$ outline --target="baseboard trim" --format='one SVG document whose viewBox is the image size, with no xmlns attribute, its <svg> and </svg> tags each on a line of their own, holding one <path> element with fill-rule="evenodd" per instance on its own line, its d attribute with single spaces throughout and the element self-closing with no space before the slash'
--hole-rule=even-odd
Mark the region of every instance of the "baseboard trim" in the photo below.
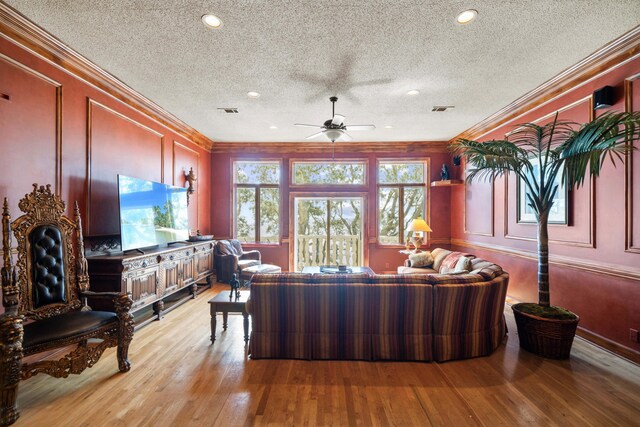
<svg viewBox="0 0 640 427">
<path fill-rule="evenodd" d="M 630 348 L 623 346 L 604 337 L 581 327 L 578 327 L 576 334 L 581 338 L 586 340 L 595 345 L 616 355 L 624 358 L 639 366 L 640 366 L 640 352 L 634 350 Z"/>
<path fill-rule="evenodd" d="M 640 280 L 640 269 L 595 261 L 587 261 L 578 258 L 556 255 L 549 255 L 549 262 L 551 264 L 583 271 L 633 280 Z M 510 248 L 503 246 L 472 242 L 460 239 L 452 239 L 450 244 L 454 245 L 491 251 L 517 257 L 537 261 L 537 254 L 534 252 Z"/>
</svg>

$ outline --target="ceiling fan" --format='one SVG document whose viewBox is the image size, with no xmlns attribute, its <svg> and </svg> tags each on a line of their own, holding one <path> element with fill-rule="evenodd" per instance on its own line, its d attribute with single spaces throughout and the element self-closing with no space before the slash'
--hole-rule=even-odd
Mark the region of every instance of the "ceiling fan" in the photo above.
<svg viewBox="0 0 640 427">
<path fill-rule="evenodd" d="M 339 98 L 335 96 L 329 98 L 332 103 L 332 108 L 333 118 L 326 121 L 321 125 L 300 124 L 296 123 L 295 126 L 302 126 L 320 128 L 320 132 L 311 135 L 305 138 L 310 139 L 323 135 L 328 138 L 332 143 L 339 139 L 346 141 L 350 141 L 354 139 L 346 132 L 347 130 L 351 131 L 374 130 L 376 126 L 372 125 L 344 125 L 345 116 L 335 114 L 335 104 Z"/>
</svg>

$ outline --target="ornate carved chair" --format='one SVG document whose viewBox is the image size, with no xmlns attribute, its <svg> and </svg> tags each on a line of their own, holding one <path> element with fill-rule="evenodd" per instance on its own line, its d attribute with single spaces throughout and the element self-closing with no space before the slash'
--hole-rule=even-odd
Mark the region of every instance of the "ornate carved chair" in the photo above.
<svg viewBox="0 0 640 427">
<path fill-rule="evenodd" d="M 231 240 L 217 240 L 214 254 L 217 282 L 229 283 L 235 273 L 237 277 L 241 276 L 242 269 L 261 264 L 261 256 L 260 252 L 256 250 L 246 251 L 243 250 L 241 244 L 238 240 L 233 239 Z"/>
<path fill-rule="evenodd" d="M 0 420 L 3 425 L 12 424 L 19 416 L 16 400 L 19 381 L 43 372 L 55 377 L 66 377 L 70 374 L 77 374 L 96 363 L 106 348 L 117 346 L 117 355 L 120 372 L 129 371 L 128 348 L 133 336 L 134 323 L 130 310 L 132 301 L 126 293 L 90 293 L 79 210 L 76 202 L 74 221 L 64 216 L 65 204 L 60 198 L 52 193 L 49 184 L 45 187 L 34 184 L 34 189 L 18 203 L 24 214 L 11 223 L 6 197 L 4 201 L 2 220 L 3 228 L 3 250 L 4 266 L 1 271 L 4 312 L 0 317 Z M 26 363 L 22 357 L 70 345 L 78 345 L 60 360 L 38 360 Z M 87 306 L 87 297 L 112 299 L 115 312 L 93 311 Z M 11 251 L 11 230 L 17 242 L 17 264 L 13 266 Z"/>
</svg>

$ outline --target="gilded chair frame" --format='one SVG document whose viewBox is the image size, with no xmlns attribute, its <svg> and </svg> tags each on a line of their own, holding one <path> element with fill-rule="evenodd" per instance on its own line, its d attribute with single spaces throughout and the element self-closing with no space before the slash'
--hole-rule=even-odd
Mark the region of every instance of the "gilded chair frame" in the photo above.
<svg viewBox="0 0 640 427">
<path fill-rule="evenodd" d="M 25 213 L 11 223 L 7 199 L 4 200 L 2 219 L 3 231 L 3 266 L 1 272 L 4 313 L 0 315 L 0 425 L 12 424 L 19 416 L 16 400 L 19 381 L 27 379 L 39 373 L 65 378 L 70 374 L 78 374 L 95 364 L 107 348 L 118 346 L 117 355 L 120 372 L 129 372 L 128 348 L 133 336 L 134 321 L 130 311 L 133 300 L 125 293 L 97 293 L 89 291 L 89 276 L 85 255 L 79 207 L 75 204 L 73 221 L 64 215 L 65 203 L 56 195 L 51 192 L 50 185 L 40 186 L 33 184 L 34 190 L 19 201 L 19 209 Z M 30 233 L 42 225 L 55 227 L 61 233 L 61 240 L 65 287 L 65 302 L 56 302 L 38 307 L 34 306 L 32 275 L 32 254 L 30 248 Z M 34 344 L 28 348 L 23 348 L 25 319 L 35 322 L 77 311 L 91 311 L 86 298 L 108 299 L 112 301 L 117 320 L 47 341 Z M 27 363 L 22 360 L 24 356 L 72 345 L 78 346 L 59 360 L 41 360 Z M 12 233 L 16 241 L 17 261 L 13 266 L 11 240 Z M 88 340 L 94 338 L 102 341 L 89 343 Z"/>
</svg>

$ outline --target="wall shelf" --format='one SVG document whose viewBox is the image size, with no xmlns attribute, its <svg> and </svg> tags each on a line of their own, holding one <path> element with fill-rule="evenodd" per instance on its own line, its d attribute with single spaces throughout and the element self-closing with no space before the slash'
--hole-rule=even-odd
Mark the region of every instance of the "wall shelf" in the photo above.
<svg viewBox="0 0 640 427">
<path fill-rule="evenodd" d="M 453 186 L 462 185 L 465 183 L 461 180 L 441 180 L 439 181 L 433 181 L 431 184 L 432 187 L 442 187 Z"/>
</svg>

